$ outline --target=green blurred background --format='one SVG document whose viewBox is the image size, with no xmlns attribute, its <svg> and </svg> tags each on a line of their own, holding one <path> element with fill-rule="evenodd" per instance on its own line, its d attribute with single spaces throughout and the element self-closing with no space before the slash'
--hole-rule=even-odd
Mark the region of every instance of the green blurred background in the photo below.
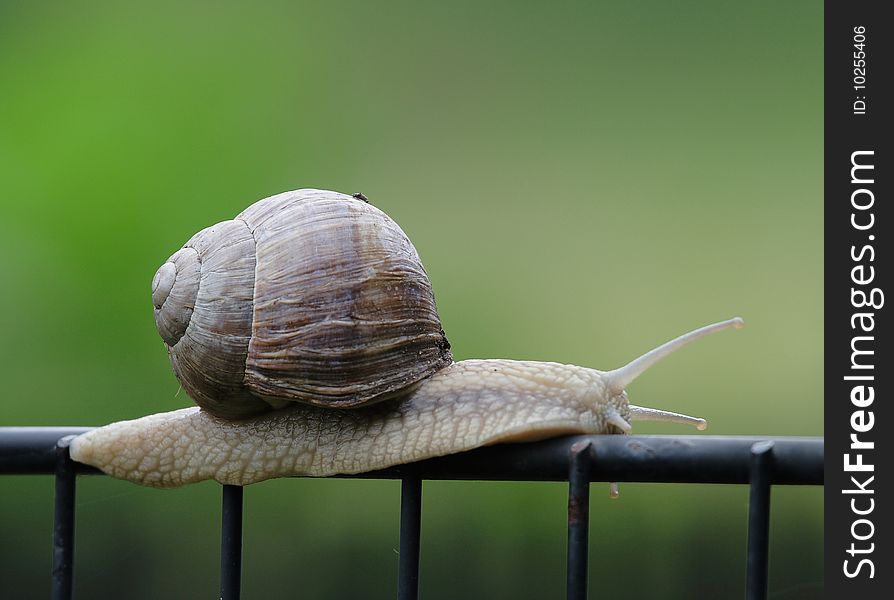
<svg viewBox="0 0 894 600">
<path fill-rule="evenodd" d="M 231 217 L 258 198 L 302 186 L 363 193 L 400 223 L 417 245 L 434 285 L 445 329 L 458 357 L 540 358 L 609 369 L 688 329 L 737 314 L 749 326 L 702 341 L 654 368 L 629 389 L 632 402 L 706 416 L 713 434 L 822 435 L 822 2 L 479 2 L 36 3 L 0 2 L 0 296 L 2 425 L 93 425 L 186 406 L 152 321 L 149 286 L 155 268 L 198 229 Z M 245 597 L 388 598 L 396 595 L 399 483 L 298 479 L 266 482 L 246 489 L 244 589 Z M 624 484 L 619 501 L 609 501 L 607 485 L 593 485 L 590 570 L 592 595 L 626 598 L 740 597 L 743 592 L 747 489 L 737 486 Z M 425 487 L 421 584 L 424 598 L 550 598 L 564 595 L 565 484 L 430 482 Z M 218 587 L 219 487 L 213 482 L 165 492 L 96 476 L 79 481 L 76 592 L 80 598 L 213 597 Z M 0 478 L 0 597 L 46 598 L 51 564 L 52 480 L 48 477 Z M 816 598 L 822 594 L 822 494 L 819 488 L 776 488 L 773 495 L 770 587 L 774 598 Z M 637 425 L 639 433 L 693 433 L 680 425 Z"/>
</svg>

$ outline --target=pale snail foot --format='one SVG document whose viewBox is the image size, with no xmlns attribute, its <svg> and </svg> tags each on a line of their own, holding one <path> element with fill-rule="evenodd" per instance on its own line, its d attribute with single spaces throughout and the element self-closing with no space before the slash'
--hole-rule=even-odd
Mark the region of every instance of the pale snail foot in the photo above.
<svg viewBox="0 0 894 600">
<path fill-rule="evenodd" d="M 632 420 L 672 421 L 705 429 L 706 420 L 674 412 L 629 405 L 624 387 L 651 365 L 694 339 L 741 323 L 738 318 L 698 329 L 672 340 L 617 370 L 605 372 L 572 365 L 531 361 L 496 360 L 470 360 L 453 363 L 416 385 L 406 394 L 394 400 L 351 410 L 336 410 L 300 404 L 235 422 L 195 408 L 159 414 L 101 427 L 73 440 L 71 458 L 97 467 L 111 475 L 154 487 L 172 487 L 211 478 L 223 484 L 245 485 L 276 477 L 303 475 L 318 476 L 367 472 L 503 442 L 531 441 L 569 434 L 629 434 Z M 617 485 L 611 484 L 610 493 L 617 496 Z"/>
</svg>

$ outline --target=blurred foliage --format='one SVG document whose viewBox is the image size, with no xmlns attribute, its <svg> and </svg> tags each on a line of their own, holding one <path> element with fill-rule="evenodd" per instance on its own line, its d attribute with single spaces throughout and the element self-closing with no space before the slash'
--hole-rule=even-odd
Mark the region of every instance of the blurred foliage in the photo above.
<svg viewBox="0 0 894 600">
<path fill-rule="evenodd" d="M 749 326 L 699 343 L 659 365 L 629 389 L 633 402 L 707 416 L 714 434 L 822 435 L 822 3 L 796 2 L 348 2 L 4 2 L 0 3 L 0 287 L 2 424 L 95 425 L 186 405 L 152 322 L 148 287 L 155 268 L 193 233 L 267 195 L 304 186 L 362 192 L 399 222 L 415 242 L 434 284 L 445 329 L 459 357 L 541 358 L 609 369 L 694 326 L 740 314 Z M 265 482 L 246 490 L 245 597 L 386 598 L 396 594 L 398 484 L 394 482 L 289 480 Z M 604 485 L 594 485 L 590 587 L 601 597 L 740 597 L 744 582 L 745 487 L 626 485 L 620 501 L 608 502 Z M 559 597 L 564 591 L 565 488 L 562 484 L 431 482 L 426 484 L 421 578 L 424 597 Z M 208 597 L 217 590 L 219 487 L 211 483 L 163 493 L 104 478 L 85 478 L 79 485 L 76 590 L 80 597 Z M 0 596 L 45 597 L 49 588 L 52 482 L 48 477 L 5 477 L 0 480 Z M 822 490 L 774 489 L 770 585 L 776 598 L 816 598 L 822 591 Z M 638 432 L 690 432 L 677 425 L 649 425 Z"/>
</svg>

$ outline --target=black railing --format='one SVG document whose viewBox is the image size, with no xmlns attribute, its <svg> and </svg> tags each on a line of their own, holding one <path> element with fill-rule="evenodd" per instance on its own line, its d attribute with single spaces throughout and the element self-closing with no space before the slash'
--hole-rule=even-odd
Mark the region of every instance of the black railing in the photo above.
<svg viewBox="0 0 894 600">
<path fill-rule="evenodd" d="M 572 436 L 533 443 L 499 445 L 346 478 L 401 479 L 400 544 L 398 598 L 414 599 L 418 596 L 421 505 L 423 480 L 528 480 L 569 482 L 568 515 L 567 598 L 586 599 L 589 525 L 589 483 L 593 481 L 750 484 L 748 523 L 746 600 L 766 599 L 767 593 L 770 493 L 772 485 L 823 485 L 823 440 L 819 438 L 771 438 L 712 436 Z M 71 461 L 67 448 L 73 436 L 91 429 L 82 427 L 0 427 L 0 474 L 54 474 L 56 479 L 53 561 L 53 599 L 72 598 L 76 475 L 100 473 L 96 469 Z M 220 598 L 234 599 L 240 596 L 242 547 L 242 487 L 223 485 L 222 502 Z"/>
</svg>

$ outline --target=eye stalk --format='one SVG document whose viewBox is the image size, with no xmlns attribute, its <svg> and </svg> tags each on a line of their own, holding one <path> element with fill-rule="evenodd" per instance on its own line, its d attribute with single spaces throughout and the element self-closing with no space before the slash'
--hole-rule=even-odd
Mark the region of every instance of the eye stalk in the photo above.
<svg viewBox="0 0 894 600">
<path fill-rule="evenodd" d="M 702 338 L 710 334 L 731 328 L 740 329 L 744 326 L 744 321 L 739 316 L 734 318 L 702 327 L 682 335 L 653 349 L 622 367 L 605 373 L 604 377 L 608 388 L 617 394 L 625 390 L 636 378 L 662 359 L 694 341 Z"/>
<path fill-rule="evenodd" d="M 694 341 L 711 334 L 731 328 L 740 329 L 744 326 L 744 321 L 739 316 L 728 320 L 708 325 L 682 335 L 661 345 L 639 357 L 624 366 L 604 374 L 607 389 L 615 395 L 625 393 L 626 388 L 640 375 L 662 359 Z M 651 408 L 638 406 L 630 404 L 630 421 L 662 421 L 693 425 L 699 430 L 707 429 L 707 423 L 705 419 L 674 412 Z"/>
</svg>

